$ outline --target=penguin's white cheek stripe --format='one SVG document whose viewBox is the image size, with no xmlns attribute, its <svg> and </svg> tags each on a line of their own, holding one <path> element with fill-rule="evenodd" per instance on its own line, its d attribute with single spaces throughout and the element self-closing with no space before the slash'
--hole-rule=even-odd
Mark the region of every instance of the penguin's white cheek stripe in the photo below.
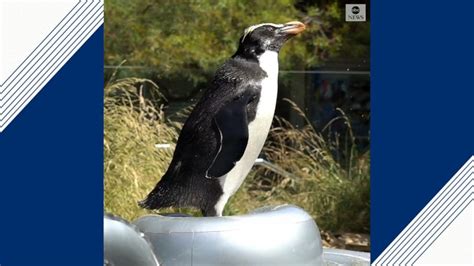
<svg viewBox="0 0 474 266">
<path fill-rule="evenodd" d="M 267 77 L 261 81 L 261 95 L 257 106 L 256 117 L 249 125 L 249 137 L 247 146 L 243 156 L 236 164 L 232 170 L 226 175 L 219 178 L 223 190 L 223 194 L 215 206 L 217 215 L 221 215 L 225 205 L 230 197 L 236 192 L 248 174 L 263 147 L 272 123 L 276 104 L 278 89 L 278 52 L 266 51 L 259 57 L 259 66 L 267 73 Z"/>
</svg>

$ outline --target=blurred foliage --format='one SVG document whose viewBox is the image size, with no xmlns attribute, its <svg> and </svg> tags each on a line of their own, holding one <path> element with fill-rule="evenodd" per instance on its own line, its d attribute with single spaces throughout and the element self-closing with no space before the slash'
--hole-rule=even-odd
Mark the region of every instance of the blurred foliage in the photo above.
<svg viewBox="0 0 474 266">
<path fill-rule="evenodd" d="M 205 81 L 223 61 L 234 53 L 237 47 L 239 38 L 247 26 L 264 22 L 283 23 L 294 20 L 301 20 L 309 26 L 304 33 L 287 44 L 283 49 L 280 56 L 280 69 L 298 69 L 314 67 L 329 58 L 341 55 L 351 58 L 368 56 L 369 23 L 344 23 L 344 4 L 338 1 L 252 0 L 192 0 L 182 1 L 160 0 L 151 1 L 125 0 L 106 0 L 105 41 L 105 64 L 116 65 L 127 59 L 127 65 L 135 65 L 151 67 L 158 78 L 173 79 L 177 77 L 191 81 L 195 84 Z"/>
</svg>

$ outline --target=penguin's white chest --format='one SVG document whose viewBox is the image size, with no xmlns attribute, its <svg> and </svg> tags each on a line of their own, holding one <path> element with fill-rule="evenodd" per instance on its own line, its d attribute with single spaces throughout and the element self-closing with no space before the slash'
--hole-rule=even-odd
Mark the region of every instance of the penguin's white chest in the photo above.
<svg viewBox="0 0 474 266">
<path fill-rule="evenodd" d="M 236 164 L 235 166 L 227 175 L 220 177 L 220 182 L 224 193 L 216 204 L 215 208 L 218 214 L 221 214 L 224 207 L 229 197 L 235 193 L 245 179 L 262 149 L 271 126 L 275 110 L 278 90 L 278 52 L 267 51 L 259 57 L 259 66 L 267 73 L 267 77 L 261 81 L 261 93 L 257 106 L 255 119 L 249 125 L 249 137 L 247 146 L 243 156 Z"/>
</svg>

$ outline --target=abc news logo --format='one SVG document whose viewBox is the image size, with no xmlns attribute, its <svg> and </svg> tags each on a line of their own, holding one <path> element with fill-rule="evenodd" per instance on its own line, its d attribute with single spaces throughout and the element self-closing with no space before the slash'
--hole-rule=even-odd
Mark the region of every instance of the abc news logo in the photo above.
<svg viewBox="0 0 474 266">
<path fill-rule="evenodd" d="M 346 4 L 346 21 L 349 22 L 361 22 L 366 21 L 366 5 L 364 4 Z"/>
</svg>

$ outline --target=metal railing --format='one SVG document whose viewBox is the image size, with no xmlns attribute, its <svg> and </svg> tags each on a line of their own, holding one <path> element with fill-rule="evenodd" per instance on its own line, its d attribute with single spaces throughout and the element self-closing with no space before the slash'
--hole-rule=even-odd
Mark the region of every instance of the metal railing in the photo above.
<svg viewBox="0 0 474 266">
<path fill-rule="evenodd" d="M 295 175 L 285 170 L 281 167 L 262 158 L 257 158 L 255 161 L 254 166 L 259 166 L 263 167 L 268 170 L 283 177 L 293 179 L 298 179 L 298 176 Z M 175 146 L 173 144 L 165 143 L 163 144 L 155 144 L 156 149 L 167 149 L 172 148 Z"/>
<path fill-rule="evenodd" d="M 280 73 L 299 74 L 337 74 L 348 75 L 346 74 L 353 75 L 366 75 L 370 76 L 370 71 L 366 71 L 352 70 L 349 68 L 345 69 L 339 70 L 279 70 Z M 145 66 L 131 65 L 104 65 L 104 69 L 134 69 L 139 70 L 148 69 L 155 69 L 152 67 Z"/>
<path fill-rule="evenodd" d="M 293 179 L 297 179 L 299 178 L 295 175 L 285 170 L 281 167 L 276 164 L 270 162 L 262 158 L 257 158 L 255 161 L 254 165 L 261 166 L 283 177 Z"/>
</svg>

